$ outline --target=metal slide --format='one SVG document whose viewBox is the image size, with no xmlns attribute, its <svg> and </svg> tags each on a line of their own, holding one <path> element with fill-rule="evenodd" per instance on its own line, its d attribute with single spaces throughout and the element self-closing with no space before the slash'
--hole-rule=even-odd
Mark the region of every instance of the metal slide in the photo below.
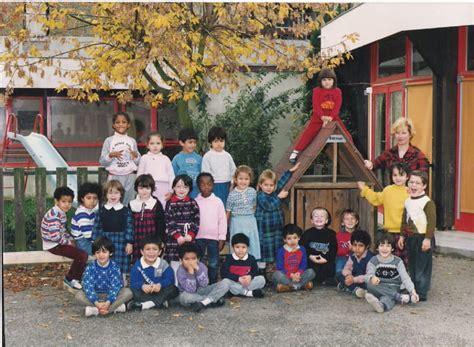
<svg viewBox="0 0 474 347">
<path fill-rule="evenodd" d="M 70 168 L 64 159 L 45 136 L 34 132 L 29 135 L 25 136 L 11 132 L 7 132 L 7 137 L 12 140 L 20 142 L 30 155 L 38 167 L 46 168 L 47 171 L 54 171 L 59 167 L 64 167 L 70 170 Z M 73 190 L 77 197 L 77 176 L 72 174 L 67 174 L 67 186 Z M 53 187 L 56 187 L 56 175 L 46 175 Z"/>
</svg>

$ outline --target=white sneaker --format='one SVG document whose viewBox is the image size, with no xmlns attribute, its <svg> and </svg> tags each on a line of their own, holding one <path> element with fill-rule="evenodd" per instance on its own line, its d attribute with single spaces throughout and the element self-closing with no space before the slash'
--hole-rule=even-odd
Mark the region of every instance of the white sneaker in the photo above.
<svg viewBox="0 0 474 347">
<path fill-rule="evenodd" d="M 364 298 L 367 292 L 365 289 L 358 287 L 357 287 L 354 292 L 355 296 L 359 298 Z"/>
<path fill-rule="evenodd" d="M 400 297 L 400 303 L 403 305 L 408 304 L 410 301 L 410 295 L 406 294 L 401 294 Z"/>
<path fill-rule="evenodd" d="M 126 312 L 126 306 L 125 304 L 121 304 L 121 305 L 117 307 L 114 311 L 114 313 L 122 313 Z"/>
<path fill-rule="evenodd" d="M 370 293 L 366 293 L 365 298 L 369 304 L 373 307 L 375 311 L 379 313 L 383 313 L 385 310 L 383 305 L 379 300 L 379 299 L 372 294 Z"/>
<path fill-rule="evenodd" d="M 86 306 L 85 311 L 85 316 L 87 317 L 94 316 L 98 316 L 99 312 L 98 308 L 96 307 Z"/>
<path fill-rule="evenodd" d="M 63 284 L 67 290 L 74 294 L 79 290 L 82 290 L 82 286 L 78 281 L 74 279 L 70 281 L 66 278 L 65 279 L 64 277 Z"/>
</svg>

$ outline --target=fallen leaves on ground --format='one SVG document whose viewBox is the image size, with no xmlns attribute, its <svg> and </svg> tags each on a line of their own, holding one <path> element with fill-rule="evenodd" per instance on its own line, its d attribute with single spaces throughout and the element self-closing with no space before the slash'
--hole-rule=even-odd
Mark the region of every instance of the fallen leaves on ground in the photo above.
<svg viewBox="0 0 474 347">
<path fill-rule="evenodd" d="M 28 265 L 6 267 L 3 271 L 3 279 L 4 287 L 14 292 L 18 292 L 26 290 L 30 288 L 41 287 L 48 286 L 58 288 L 62 287 L 62 281 L 70 266 L 70 264 L 60 264 L 50 264 Z"/>
</svg>

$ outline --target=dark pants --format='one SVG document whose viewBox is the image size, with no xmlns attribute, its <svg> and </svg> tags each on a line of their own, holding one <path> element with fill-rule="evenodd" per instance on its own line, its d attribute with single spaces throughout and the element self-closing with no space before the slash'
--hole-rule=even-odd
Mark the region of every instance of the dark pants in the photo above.
<svg viewBox="0 0 474 347">
<path fill-rule="evenodd" d="M 308 267 L 312 268 L 315 272 L 316 276 L 313 282 L 321 283 L 327 281 L 328 279 L 333 281 L 334 283 L 335 273 L 335 263 L 331 262 L 323 264 L 315 264 L 308 260 L 308 264 L 311 263 Z"/>
<path fill-rule="evenodd" d="M 196 244 L 200 247 L 202 256 L 206 254 L 207 249 L 208 271 L 209 283 L 211 284 L 216 283 L 218 278 L 219 256 L 219 243 L 217 240 L 205 239 L 196 239 Z"/>
<path fill-rule="evenodd" d="M 50 253 L 68 258 L 73 259 L 73 263 L 71 264 L 70 269 L 65 278 L 70 281 L 74 279 L 80 281 L 88 260 L 88 254 L 82 250 L 70 245 L 58 245 L 53 248 L 48 250 Z"/>
<path fill-rule="evenodd" d="M 336 275 L 336 279 L 338 283 L 342 283 L 342 284 L 348 291 L 353 292 L 357 287 L 365 289 L 366 288 L 366 284 L 364 283 L 353 283 L 352 285 L 348 286 L 345 285 L 345 276 L 341 273 L 337 273 Z"/>
<path fill-rule="evenodd" d="M 433 242 L 431 242 L 431 247 L 428 251 L 424 252 L 421 249 L 422 243 L 424 239 L 424 235 L 414 235 L 407 238 L 406 245 L 410 261 L 409 262 L 409 274 L 415 286 L 416 291 L 420 298 L 420 300 L 427 300 L 427 293 L 430 288 L 432 271 L 432 262 Z"/>
<path fill-rule="evenodd" d="M 134 300 L 141 303 L 145 302 L 150 301 L 154 302 L 156 307 L 160 307 L 165 301 L 170 300 L 178 296 L 178 290 L 176 286 L 172 285 L 165 288 L 163 288 L 157 293 L 152 293 L 150 294 L 146 293 L 141 289 L 131 288 L 133 295 Z"/>
</svg>

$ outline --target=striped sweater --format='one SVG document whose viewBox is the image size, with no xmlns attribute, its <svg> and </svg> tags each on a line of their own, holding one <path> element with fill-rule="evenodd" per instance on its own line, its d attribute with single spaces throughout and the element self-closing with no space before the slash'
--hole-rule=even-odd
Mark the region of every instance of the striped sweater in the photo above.
<svg viewBox="0 0 474 347">
<path fill-rule="evenodd" d="M 55 206 L 48 210 L 42 219 L 41 226 L 41 232 L 43 244 L 43 249 L 48 250 L 53 248 L 60 244 L 65 246 L 72 237 L 66 233 L 66 226 L 67 220 L 66 213 L 56 206 Z"/>
<path fill-rule="evenodd" d="M 76 211 L 71 221 L 71 233 L 75 240 L 83 238 L 91 239 L 92 235 L 92 231 L 96 215 L 96 209 L 89 209 L 81 205 Z"/>
<path fill-rule="evenodd" d="M 411 294 L 415 288 L 413 283 L 405 268 L 403 261 L 399 257 L 392 255 L 386 258 L 382 258 L 380 255 L 372 257 L 367 266 L 367 270 L 365 278 L 366 283 L 369 283 L 373 276 L 380 278 L 380 284 L 391 285 L 399 287 L 403 284 L 403 287 Z"/>
</svg>

